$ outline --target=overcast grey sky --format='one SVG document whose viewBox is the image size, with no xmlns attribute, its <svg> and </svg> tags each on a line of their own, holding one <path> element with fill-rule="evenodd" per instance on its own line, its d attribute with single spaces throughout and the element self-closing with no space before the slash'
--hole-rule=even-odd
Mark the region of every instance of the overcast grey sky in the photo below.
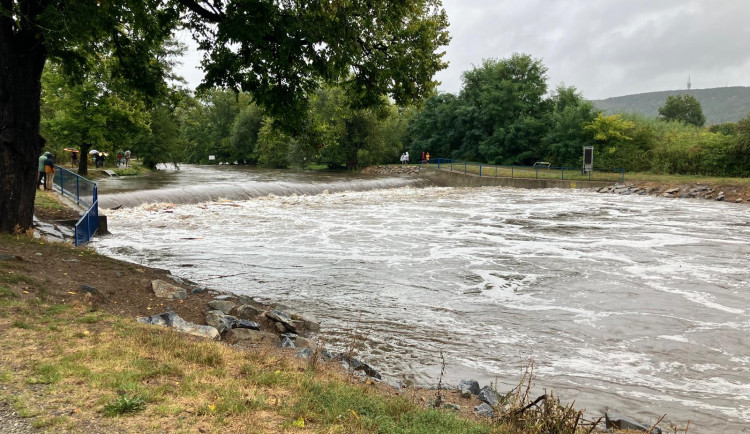
<svg viewBox="0 0 750 434">
<path fill-rule="evenodd" d="M 548 68 L 549 84 L 552 89 L 561 82 L 580 89 L 586 98 L 598 99 L 635 93 L 685 88 L 689 74 L 694 89 L 729 86 L 750 86 L 750 0 L 442 0 L 451 24 L 449 30 L 453 39 L 446 52 L 449 68 L 437 74 L 441 91 L 457 93 L 461 87 L 461 73 L 489 58 L 508 58 L 513 52 L 526 53 L 541 59 Z M 201 73 L 195 70 L 200 55 L 193 52 L 185 62 L 182 73 L 193 87 L 200 81 Z"/>
</svg>

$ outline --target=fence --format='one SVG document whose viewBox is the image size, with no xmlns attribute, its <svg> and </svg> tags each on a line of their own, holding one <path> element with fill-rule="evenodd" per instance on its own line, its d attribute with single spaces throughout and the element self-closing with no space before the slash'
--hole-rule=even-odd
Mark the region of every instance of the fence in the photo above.
<svg viewBox="0 0 750 434">
<path fill-rule="evenodd" d="M 598 169 L 582 173 L 581 168 L 565 167 L 531 166 L 519 166 L 513 165 L 509 166 L 493 165 L 439 158 L 430 160 L 425 163 L 436 165 L 438 169 L 462 172 L 468 174 L 483 177 L 525 178 L 536 179 L 554 179 L 580 181 L 616 181 L 623 182 L 625 177 L 625 169 Z"/>
<path fill-rule="evenodd" d="M 99 226 L 98 203 L 98 195 L 96 183 L 90 181 L 66 169 L 59 166 L 55 166 L 55 173 L 53 181 L 54 185 L 60 193 L 70 198 L 87 209 L 83 216 L 79 219 L 75 226 L 74 244 L 77 246 L 89 242 L 96 232 Z"/>
</svg>

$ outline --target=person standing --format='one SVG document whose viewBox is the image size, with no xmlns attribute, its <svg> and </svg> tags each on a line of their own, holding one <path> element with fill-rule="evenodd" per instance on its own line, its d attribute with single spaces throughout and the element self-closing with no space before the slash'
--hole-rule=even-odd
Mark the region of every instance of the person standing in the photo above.
<svg viewBox="0 0 750 434">
<path fill-rule="evenodd" d="M 117 167 L 119 168 L 121 165 L 123 159 L 123 155 L 122 151 L 118 151 L 117 156 Z"/>
<path fill-rule="evenodd" d="M 53 189 L 52 188 L 54 177 L 54 171 L 55 173 L 54 165 L 55 163 L 53 154 L 49 152 L 46 152 L 45 155 L 46 156 L 45 163 L 45 189 L 49 190 Z"/>
<path fill-rule="evenodd" d="M 429 164 L 430 156 L 429 151 L 428 153 L 427 151 L 426 158 L 426 160 Z"/>
<path fill-rule="evenodd" d="M 409 164 L 409 153 L 410 152 L 406 151 L 405 156 L 405 163 L 408 164 Z"/>
<path fill-rule="evenodd" d="M 74 151 L 71 154 L 71 167 L 73 168 L 77 166 L 78 160 L 78 153 Z"/>
<path fill-rule="evenodd" d="M 128 167 L 129 167 L 129 163 L 131 155 L 131 154 L 130 150 L 126 150 L 124 154 L 125 160 L 125 166 Z"/>
<path fill-rule="evenodd" d="M 39 157 L 38 164 L 38 170 L 39 174 L 38 176 L 37 189 L 42 185 L 42 189 L 46 189 L 46 182 L 47 176 L 46 178 L 45 164 L 47 156 L 45 152 Z"/>
</svg>

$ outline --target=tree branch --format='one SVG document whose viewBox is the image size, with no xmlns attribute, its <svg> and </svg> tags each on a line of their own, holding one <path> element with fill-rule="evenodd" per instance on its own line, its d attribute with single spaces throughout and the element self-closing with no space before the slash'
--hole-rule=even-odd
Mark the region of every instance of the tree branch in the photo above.
<svg viewBox="0 0 750 434">
<path fill-rule="evenodd" d="M 203 7 L 198 1 L 192 0 L 176 0 L 181 4 L 204 19 L 212 23 L 218 23 L 224 20 L 226 16 L 218 10 L 211 5 L 211 11 Z"/>
</svg>

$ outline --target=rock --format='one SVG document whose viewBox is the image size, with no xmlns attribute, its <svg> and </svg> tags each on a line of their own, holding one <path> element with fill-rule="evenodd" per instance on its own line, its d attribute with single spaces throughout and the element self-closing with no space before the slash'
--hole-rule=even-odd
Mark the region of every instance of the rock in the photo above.
<svg viewBox="0 0 750 434">
<path fill-rule="evenodd" d="M 311 357 L 313 352 L 312 349 L 308 348 L 302 348 L 301 350 L 297 352 L 296 356 L 299 358 L 307 359 Z"/>
<path fill-rule="evenodd" d="M 82 292 L 85 293 L 95 294 L 99 294 L 99 292 L 95 287 L 89 286 L 84 284 L 80 286 Z"/>
<path fill-rule="evenodd" d="M 207 303 L 208 307 L 213 310 L 219 310 L 226 314 L 229 314 L 235 306 L 233 302 L 226 300 L 214 299 Z"/>
<path fill-rule="evenodd" d="M 120 278 L 124 277 L 124 273 L 119 271 L 115 271 L 114 275 L 116 275 L 114 276 Z"/>
<path fill-rule="evenodd" d="M 329 361 L 333 359 L 333 356 L 328 350 L 324 349 L 320 352 L 321 355 L 325 360 Z"/>
<path fill-rule="evenodd" d="M 153 292 L 157 297 L 162 298 L 176 300 L 183 300 L 187 298 L 187 291 L 184 289 L 175 285 L 170 284 L 161 280 L 153 280 L 151 283 Z"/>
<path fill-rule="evenodd" d="M 468 398 L 472 395 L 478 395 L 480 391 L 479 384 L 476 380 L 461 380 L 458 385 L 458 388 L 460 392 L 462 397 Z"/>
<path fill-rule="evenodd" d="M 456 404 L 449 403 L 445 403 L 443 406 L 443 408 L 455 411 L 459 411 L 461 410 L 461 406 Z"/>
<path fill-rule="evenodd" d="M 244 304 L 239 306 L 235 309 L 234 313 L 238 318 L 243 319 L 253 320 L 257 318 L 262 312 L 261 310 L 253 306 Z"/>
<path fill-rule="evenodd" d="M 354 357 L 350 357 L 342 354 L 342 361 L 348 364 L 350 367 L 356 371 L 361 371 L 369 376 L 380 380 L 381 376 L 376 370 L 369 365 L 365 363 Z"/>
<path fill-rule="evenodd" d="M 314 346 L 312 342 L 308 339 L 301 337 L 297 337 L 295 341 L 295 345 L 298 347 L 308 347 L 310 348 Z"/>
<path fill-rule="evenodd" d="M 253 301 L 252 297 L 243 295 L 237 295 L 238 304 L 241 305 L 251 305 Z"/>
<path fill-rule="evenodd" d="M 13 260 L 15 259 L 15 256 L 13 255 L 4 254 L 0 254 L 0 260 L 4 261 Z"/>
<path fill-rule="evenodd" d="M 496 406 L 498 404 L 499 400 L 497 393 L 489 386 L 484 386 L 479 393 L 477 397 L 479 400 L 488 404 L 492 407 Z"/>
<path fill-rule="evenodd" d="M 283 323 L 277 322 L 273 324 L 274 325 L 277 331 L 281 334 L 283 334 L 287 332 L 287 328 L 285 327 Z"/>
<path fill-rule="evenodd" d="M 297 330 L 290 315 L 288 313 L 275 309 L 273 309 L 265 313 L 266 316 L 276 322 L 283 324 L 289 331 L 297 333 Z"/>
<path fill-rule="evenodd" d="M 274 333 L 258 331 L 242 328 L 236 328 L 228 331 L 225 336 L 225 340 L 232 342 L 240 342 L 256 344 L 266 344 L 275 345 L 279 343 L 279 337 Z"/>
<path fill-rule="evenodd" d="M 223 311 L 217 310 L 213 310 L 207 312 L 205 316 L 205 320 L 207 324 L 217 329 L 219 333 L 223 333 L 228 330 L 234 328 L 237 321 L 238 321 L 236 317 L 225 315 Z"/>
<path fill-rule="evenodd" d="M 315 321 L 305 317 L 301 317 L 300 319 L 303 323 L 303 327 L 307 330 L 313 332 L 319 332 L 320 330 L 320 325 L 319 323 Z"/>
<path fill-rule="evenodd" d="M 293 341 L 289 338 L 285 336 L 282 336 L 280 342 L 279 347 L 284 348 L 296 348 L 296 347 Z"/>
<path fill-rule="evenodd" d="M 478 416 L 492 417 L 494 416 L 494 412 L 491 406 L 490 407 L 487 403 L 483 403 L 479 405 L 474 407 L 474 409 Z"/>
<path fill-rule="evenodd" d="M 724 192 L 719 192 L 715 200 L 718 201 L 724 201 L 725 199 L 725 197 Z"/>
<path fill-rule="evenodd" d="M 231 317 L 237 320 L 236 321 L 233 328 L 242 328 L 260 331 L 260 325 L 256 322 L 244 319 L 237 319 L 235 318 L 237 317 Z"/>
<path fill-rule="evenodd" d="M 651 426 L 641 423 L 631 418 L 612 412 L 605 412 L 605 423 L 607 429 L 627 429 L 644 431 L 653 433 L 654 434 L 661 434 L 662 430 L 657 427 L 651 430 Z"/>
<path fill-rule="evenodd" d="M 216 340 L 220 339 L 220 334 L 216 328 L 206 325 L 199 325 L 185 321 L 173 312 L 167 312 L 161 314 L 148 317 L 143 317 L 135 319 L 141 323 L 169 327 L 179 332 L 186 333 L 211 339 Z"/>
<path fill-rule="evenodd" d="M 219 295 L 214 298 L 215 300 L 219 300 L 230 301 L 234 300 L 235 298 L 233 295 L 225 294 L 221 295 Z"/>
<path fill-rule="evenodd" d="M 191 289 L 191 293 L 194 294 L 204 293 L 208 291 L 208 288 L 204 287 L 195 287 Z"/>
<path fill-rule="evenodd" d="M 678 188 L 673 188 L 668 190 L 663 194 L 670 195 L 678 192 L 681 190 Z"/>
</svg>

